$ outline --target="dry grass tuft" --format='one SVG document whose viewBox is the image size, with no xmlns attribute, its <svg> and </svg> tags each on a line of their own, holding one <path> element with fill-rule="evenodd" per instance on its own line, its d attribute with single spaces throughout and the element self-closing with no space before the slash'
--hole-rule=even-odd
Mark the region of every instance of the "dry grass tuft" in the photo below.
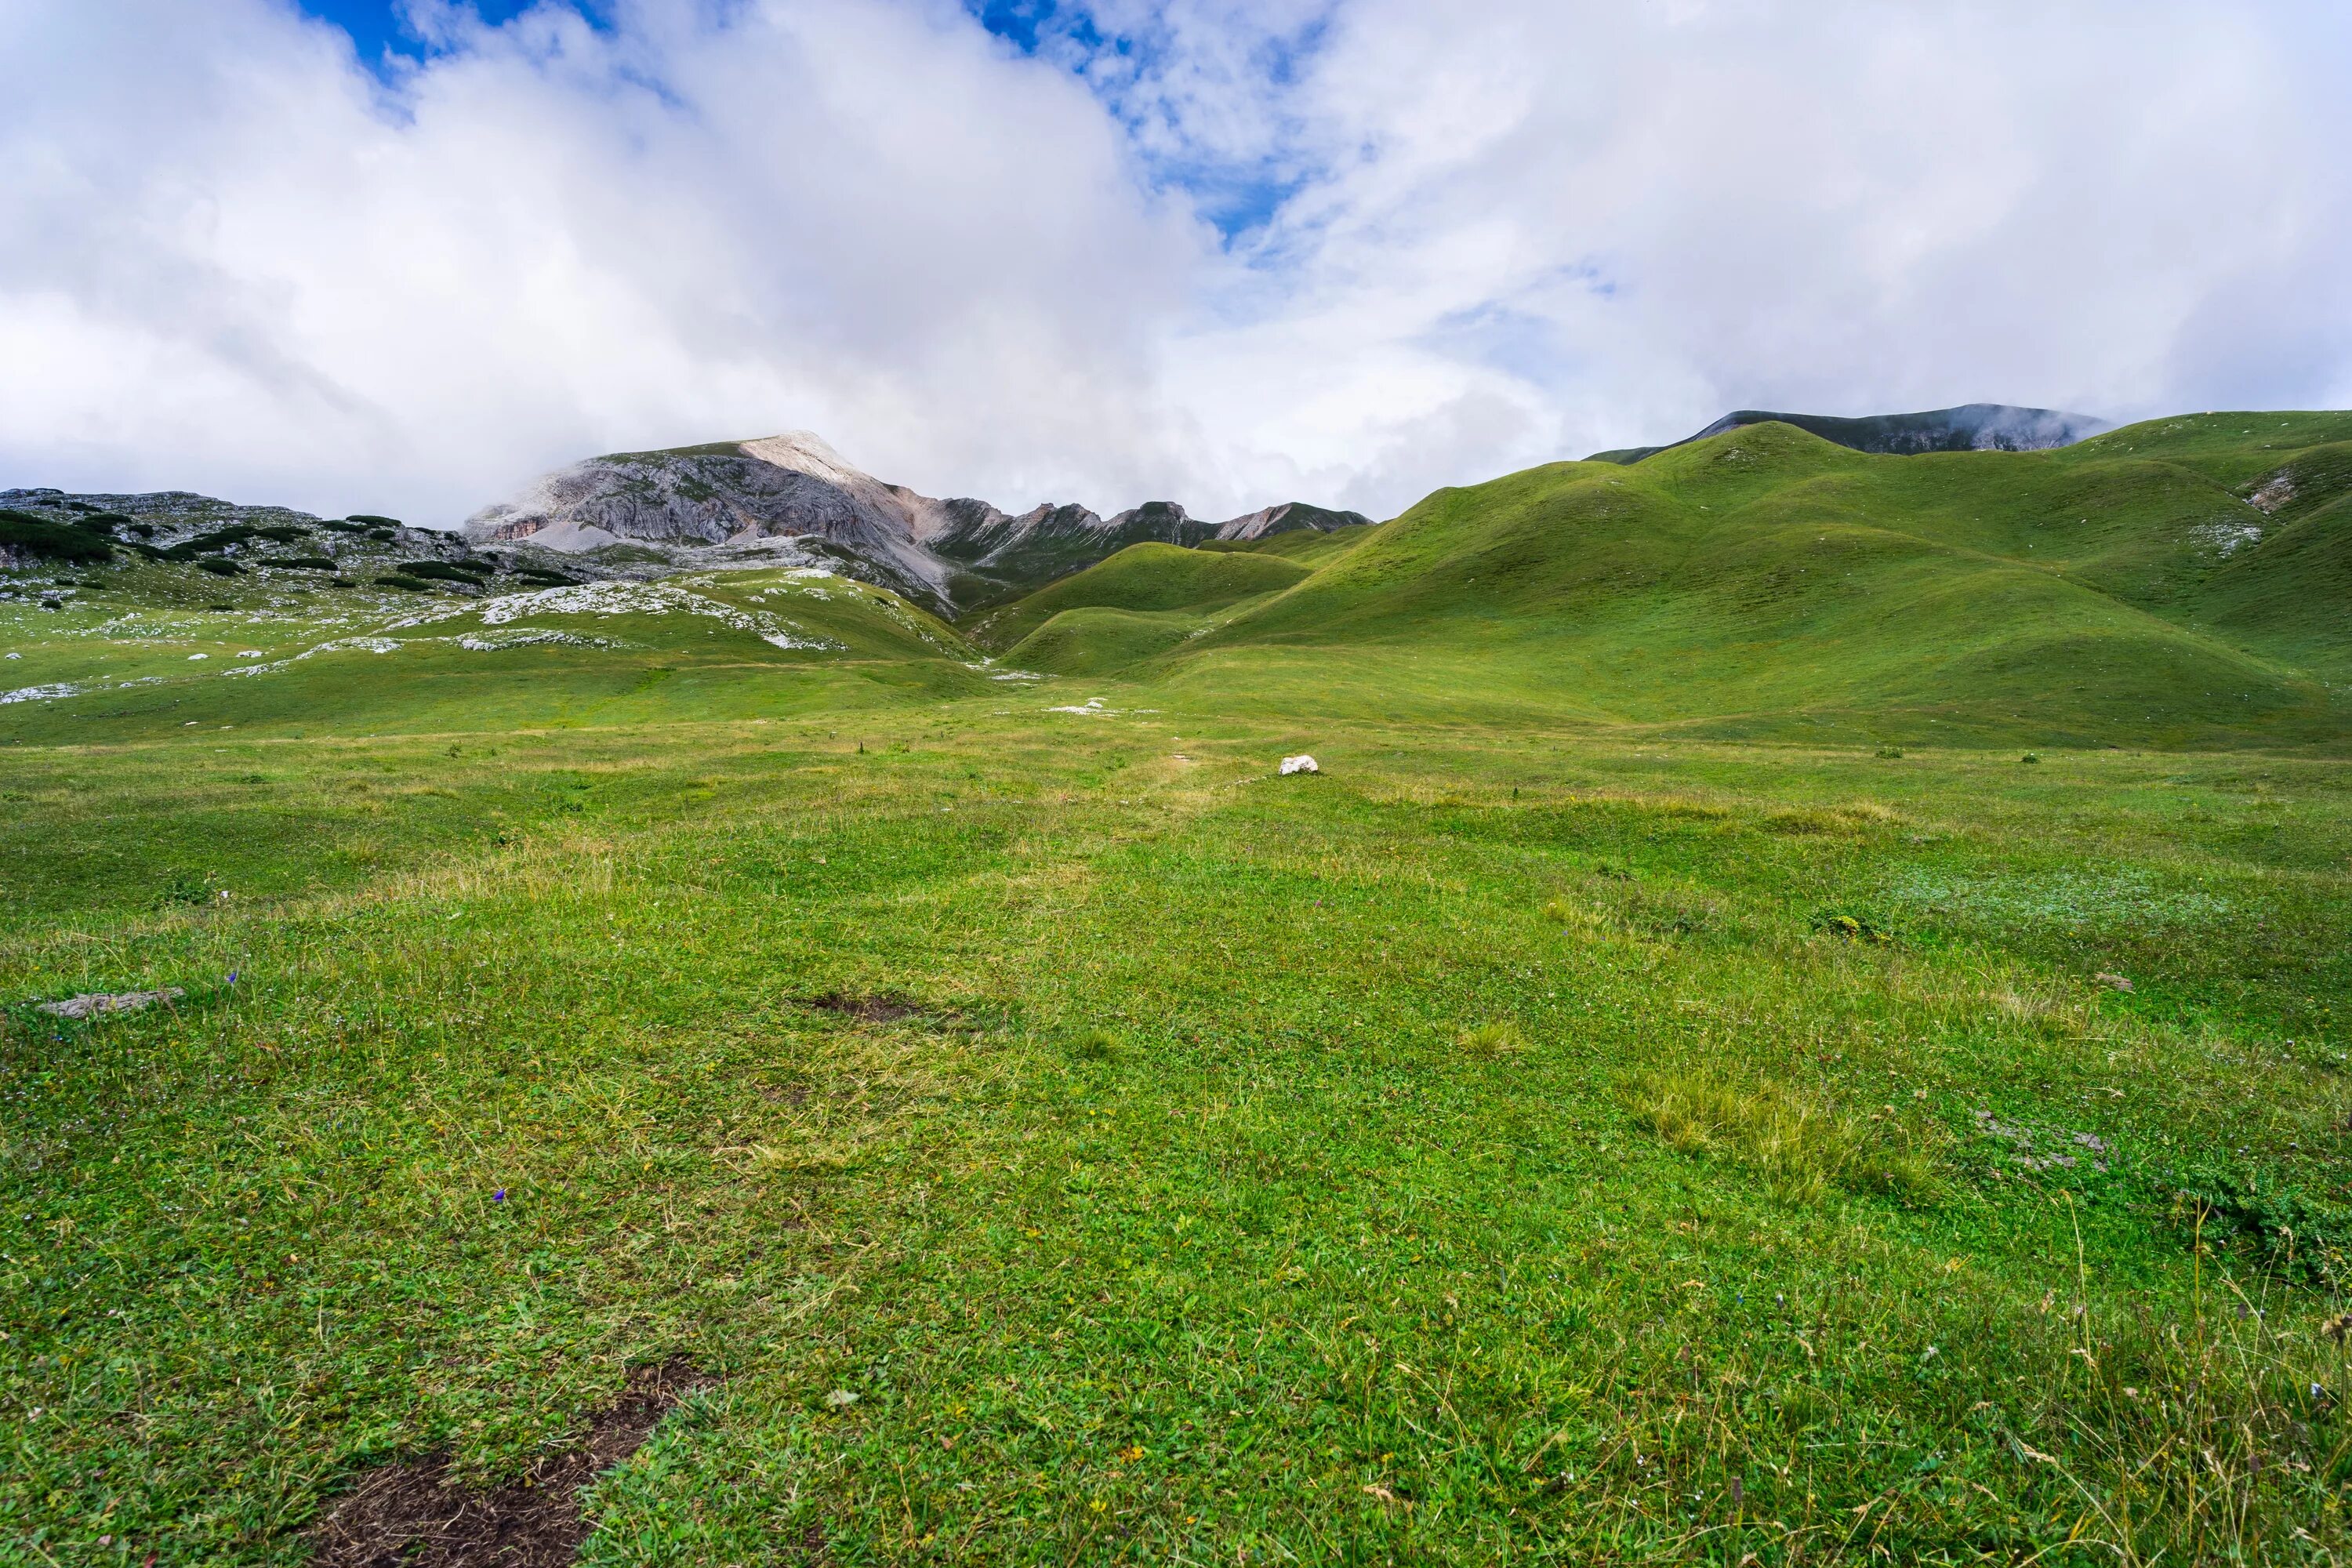
<svg viewBox="0 0 2352 1568">
<path fill-rule="evenodd" d="M 1855 1120 L 1779 1085 L 1739 1086 L 1701 1069 L 1644 1073 L 1631 1084 L 1627 1100 L 1634 1113 L 1669 1146 L 1693 1157 L 1727 1156 L 1757 1171 L 1777 1201 L 1797 1206 L 1819 1202 L 1832 1186 L 1888 1195 L 1912 1204 L 1929 1200 L 1937 1188 L 1934 1165 L 1897 1121 Z"/>
<path fill-rule="evenodd" d="M 1541 913 L 1546 921 L 1570 930 L 1590 933 L 1599 933 L 1611 929 L 1613 923 L 1605 913 L 1565 897 L 1555 897 L 1544 905 Z"/>
<path fill-rule="evenodd" d="M 1877 802 L 1860 800 L 1832 807 L 1799 807 L 1768 813 L 1760 824 L 1767 831 L 1786 836 L 1822 836 L 1859 834 L 1902 821 L 1898 814 Z"/>
<path fill-rule="evenodd" d="M 1483 1023 L 1462 1031 L 1456 1044 L 1465 1054 L 1480 1059 L 1492 1060 L 1518 1056 L 1528 1049 L 1528 1042 L 1518 1025 L 1507 1019 Z"/>
</svg>

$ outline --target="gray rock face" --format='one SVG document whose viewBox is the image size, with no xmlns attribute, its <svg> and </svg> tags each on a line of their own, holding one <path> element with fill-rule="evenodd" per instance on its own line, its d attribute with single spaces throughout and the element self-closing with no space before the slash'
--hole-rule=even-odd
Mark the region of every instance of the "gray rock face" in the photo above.
<svg viewBox="0 0 2352 1568">
<path fill-rule="evenodd" d="M 478 541 L 523 541 L 564 551 L 585 551 L 626 541 L 667 545 L 712 545 L 762 538 L 814 535 L 866 561 L 882 584 L 918 600 L 940 601 L 948 574 L 942 563 L 916 542 L 931 510 L 941 506 L 856 471 L 813 436 L 793 435 L 761 441 L 594 458 L 543 477 L 515 500 L 486 508 L 467 521 L 466 532 Z"/>
<path fill-rule="evenodd" d="M 1302 527 L 1322 531 L 1370 523 L 1364 516 L 1291 502 L 1218 523 L 1194 519 L 1174 502 L 1152 501 L 1105 519 L 1084 506 L 1045 504 L 1013 517 L 978 499 L 930 499 L 858 471 L 812 433 L 797 432 L 760 440 L 594 458 L 543 477 L 515 500 L 486 508 L 468 520 L 465 531 L 478 541 L 519 541 L 574 552 L 628 542 L 663 546 L 743 546 L 770 538 L 820 545 L 851 572 L 948 614 L 963 613 L 1066 575 L 1134 542 L 1159 542 L 1192 546 L 1212 538 L 1253 540 Z"/>
</svg>

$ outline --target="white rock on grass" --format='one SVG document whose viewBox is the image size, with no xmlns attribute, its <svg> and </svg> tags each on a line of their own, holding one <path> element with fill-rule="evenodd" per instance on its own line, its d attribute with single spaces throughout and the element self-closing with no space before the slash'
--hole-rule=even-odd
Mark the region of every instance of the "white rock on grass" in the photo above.
<svg viewBox="0 0 2352 1568">
<path fill-rule="evenodd" d="M 1284 758 L 1280 764 L 1280 773 L 1286 776 L 1296 773 L 1318 773 L 1319 768 L 1315 758 L 1307 753 Z"/>
<path fill-rule="evenodd" d="M 39 1004 L 38 1011 L 58 1017 L 78 1020 L 98 1015 L 138 1010 L 158 1002 L 168 1002 L 181 997 L 184 993 L 178 987 L 163 987 L 156 990 L 114 994 L 84 994 L 63 1000 Z"/>
</svg>

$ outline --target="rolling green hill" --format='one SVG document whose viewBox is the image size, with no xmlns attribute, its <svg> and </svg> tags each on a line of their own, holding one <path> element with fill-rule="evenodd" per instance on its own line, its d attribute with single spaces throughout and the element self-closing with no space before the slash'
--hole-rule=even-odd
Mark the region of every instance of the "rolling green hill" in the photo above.
<svg viewBox="0 0 2352 1568">
<path fill-rule="evenodd" d="M 1433 495 L 1285 589 L 1192 637 L 1153 643 L 1130 622 L 1097 616 L 1056 626 L 1055 668 L 1149 676 L 1193 699 L 1403 717 L 1528 710 L 1724 735 L 1836 734 L 1886 741 L 1957 740 L 2169 746 L 2241 742 L 2334 745 L 2346 735 L 2352 674 L 2352 418 L 2340 415 L 2202 416 L 2136 426 L 2059 451 L 1865 456 L 1779 424 L 1748 426 L 1634 465 L 1561 463 Z M 1176 563 L 1144 557 L 1127 563 L 1124 606 L 1145 604 L 1153 590 L 1132 580 Z"/>
<path fill-rule="evenodd" d="M 1291 586 L 1309 575 L 1309 567 L 1262 550 L 1213 552 L 1155 542 L 1138 543 L 971 623 L 968 633 L 980 646 L 1010 649 L 1064 611 L 1092 607 L 1149 612 L 1180 611 L 1206 612 Z M 1303 533 L 1295 537 L 1319 542 L 1332 536 Z"/>
<path fill-rule="evenodd" d="M 679 576 L 651 583 L 608 581 L 500 593 L 295 595 L 272 580 L 238 579 L 191 592 L 185 567 L 140 563 L 119 566 L 55 606 L 0 604 L 0 740 L 112 743 L 196 728 L 389 733 L 773 716 L 820 709 L 856 710 L 918 696 L 965 696 L 989 688 L 977 651 L 947 625 L 887 590 L 815 569 L 772 569 Z"/>
</svg>

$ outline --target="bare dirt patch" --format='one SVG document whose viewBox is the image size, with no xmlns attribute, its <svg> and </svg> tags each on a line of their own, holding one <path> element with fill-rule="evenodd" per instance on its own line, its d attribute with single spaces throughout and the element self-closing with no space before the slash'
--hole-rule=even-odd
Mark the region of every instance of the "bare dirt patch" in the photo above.
<svg viewBox="0 0 2352 1568">
<path fill-rule="evenodd" d="M 882 995 L 856 995 L 835 992 L 804 1000 L 804 1005 L 868 1023 L 888 1023 L 923 1015 L 925 1009 L 903 998 Z"/>
<path fill-rule="evenodd" d="M 712 1381 L 683 1358 L 635 1369 L 616 1400 L 595 1414 L 585 1443 L 543 1460 L 520 1480 L 486 1491 L 463 1487 L 451 1478 L 446 1454 L 382 1467 L 364 1477 L 312 1531 L 312 1568 L 556 1568 L 573 1563 L 590 1530 L 579 1509 L 579 1492 L 592 1479 L 631 1457 L 675 1405 Z"/>
</svg>

